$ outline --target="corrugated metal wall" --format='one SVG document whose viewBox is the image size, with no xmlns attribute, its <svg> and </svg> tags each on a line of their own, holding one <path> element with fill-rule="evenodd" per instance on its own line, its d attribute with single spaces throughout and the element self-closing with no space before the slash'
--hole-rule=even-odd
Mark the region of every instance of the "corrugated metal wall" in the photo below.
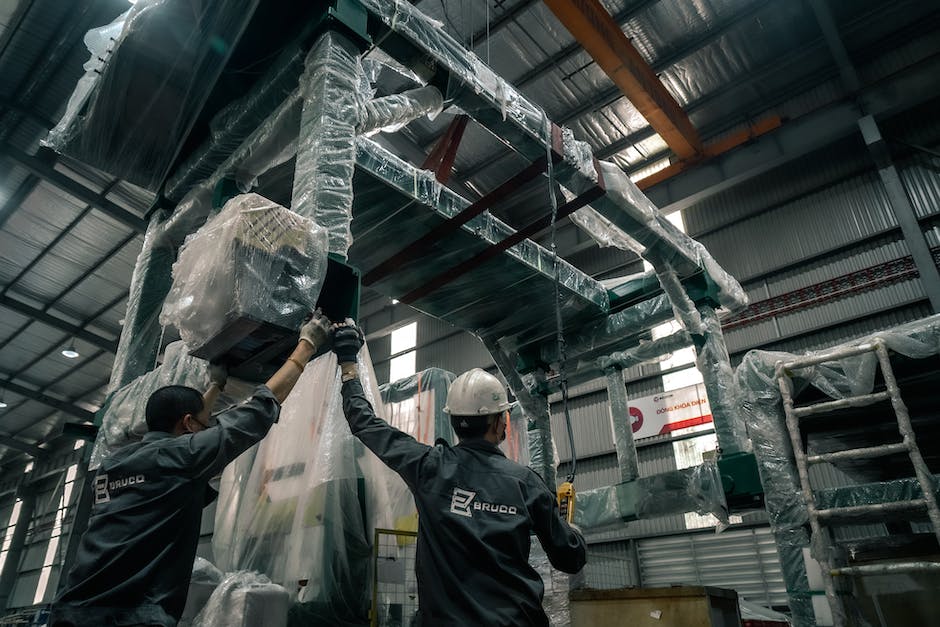
<svg viewBox="0 0 940 627">
<path fill-rule="evenodd" d="M 685 584 L 700 584 L 734 589 L 741 596 L 753 602 L 769 606 L 787 605 L 786 590 L 774 539 L 766 526 L 753 528 L 729 530 L 719 534 L 704 532 L 653 538 L 638 541 L 637 545 L 642 585 L 652 587 Z"/>
</svg>

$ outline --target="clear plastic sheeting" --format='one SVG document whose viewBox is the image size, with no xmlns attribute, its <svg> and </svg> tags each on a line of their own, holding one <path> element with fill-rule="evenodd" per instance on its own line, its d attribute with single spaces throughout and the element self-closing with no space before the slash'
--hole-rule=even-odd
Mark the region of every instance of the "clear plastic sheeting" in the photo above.
<svg viewBox="0 0 940 627">
<path fill-rule="evenodd" d="M 208 385 L 208 364 L 203 360 L 189 356 L 185 345 L 181 342 L 173 342 L 166 347 L 163 362 L 159 367 L 137 378 L 111 395 L 102 409 L 101 425 L 92 452 L 89 467 L 95 470 L 114 450 L 132 442 L 139 441 L 148 430 L 145 419 L 145 407 L 150 396 L 156 389 L 168 385 L 183 385 L 202 390 Z"/>
<path fill-rule="evenodd" d="M 425 115 L 432 120 L 440 113 L 443 107 L 443 98 L 439 90 L 432 86 L 425 86 L 398 94 L 372 99 L 365 104 L 358 131 L 367 135 L 380 131 L 385 132 L 396 132 L 413 120 Z"/>
<path fill-rule="evenodd" d="M 790 621 L 789 616 L 758 604 L 748 601 L 739 596 L 738 600 L 742 621 L 765 621 L 771 623 L 779 623 L 789 625 Z"/>
<path fill-rule="evenodd" d="M 342 410 L 339 375 L 334 354 L 328 353 L 308 364 L 295 389 L 283 405 L 279 420 L 265 439 L 231 464 L 222 476 L 212 547 L 219 566 L 227 570 L 257 570 L 296 594 L 290 624 L 359 625 L 366 623 L 372 600 L 368 582 L 372 580 L 372 536 L 374 528 L 392 528 L 396 521 L 412 514 L 413 502 L 405 484 L 352 436 Z M 380 414 L 384 412 L 366 349 L 360 353 L 359 372 L 367 397 Z"/>
<path fill-rule="evenodd" d="M 625 369 L 642 363 L 665 359 L 675 352 L 688 347 L 692 344 L 691 336 L 683 330 L 659 339 L 650 341 L 641 341 L 633 348 L 623 351 L 614 352 L 597 360 L 597 365 L 601 370 L 615 367 Z"/>
<path fill-rule="evenodd" d="M 178 627 L 192 627 L 193 621 L 206 605 L 212 594 L 224 578 L 224 574 L 220 571 L 209 561 L 201 557 L 197 556 L 194 561 L 193 569 L 185 606 Z"/>
<path fill-rule="evenodd" d="M 162 214 L 155 214 L 148 227 L 141 250 L 136 261 L 129 290 L 127 309 L 118 347 L 114 360 L 108 390 L 109 395 L 155 367 L 164 331 L 159 322 L 160 309 L 171 286 L 170 273 L 176 251 L 163 235 Z"/>
<path fill-rule="evenodd" d="M 696 365 L 703 378 L 711 409 L 717 438 L 722 455 L 730 455 L 751 450 L 751 445 L 747 436 L 739 391 L 734 382 L 734 374 L 730 365 L 730 360 L 721 329 L 721 324 L 714 309 L 704 306 L 699 309 L 703 326 L 703 344 L 697 347 Z"/>
<path fill-rule="evenodd" d="M 810 539 L 806 529 L 808 515 L 794 458 L 779 387 L 775 375 L 776 364 L 795 360 L 797 356 L 783 352 L 750 351 L 734 373 L 734 382 L 740 392 L 741 403 L 765 493 L 765 504 L 777 543 L 795 625 L 811 625 L 815 622 L 812 606 L 813 593 L 807 582 L 804 549 L 810 547 Z M 835 400 L 872 393 L 878 359 L 873 351 L 858 355 L 838 358 L 817 365 L 793 370 L 794 394 L 798 394 L 809 385 Z M 842 346 L 858 346 L 879 339 L 894 352 L 915 359 L 924 359 L 940 353 L 940 316 L 933 316 L 854 340 Z M 916 498 L 919 491 L 915 480 L 892 481 L 817 491 L 817 505 L 821 508 L 849 506 Z M 835 347 L 808 356 L 828 354 L 841 348 Z"/>
<path fill-rule="evenodd" d="M 406 0 L 362 0 L 362 4 L 385 23 L 391 29 L 420 45 L 432 59 L 455 75 L 476 94 L 484 99 L 489 107 L 499 112 L 503 120 L 511 119 L 521 130 L 540 143 L 546 145 L 550 138 L 550 128 L 547 117 L 542 109 L 527 99 L 513 86 L 498 75 L 473 53 L 465 48 L 463 44 L 450 35 L 439 23 L 427 16 Z"/>
<path fill-rule="evenodd" d="M 632 251 L 641 256 L 645 248 L 612 222 L 590 207 L 586 206 L 579 209 L 569 216 L 570 220 L 593 239 L 601 247 L 612 247 L 626 251 Z M 574 197 L 568 192 L 566 196 Z"/>
<path fill-rule="evenodd" d="M 519 403 L 513 403 L 510 409 L 510 413 L 504 442 L 500 444 L 500 448 L 509 459 L 524 466 L 531 466 L 531 460 L 528 427 L 528 421 Z"/>
<path fill-rule="evenodd" d="M 544 550 L 536 537 L 532 536 L 530 540 L 531 544 L 529 563 L 541 577 L 544 587 L 544 595 L 542 601 L 542 606 L 549 620 L 550 627 L 570 627 L 570 608 L 568 599 L 570 588 L 570 579 L 569 575 L 553 568 Z"/>
<path fill-rule="evenodd" d="M 728 511 L 718 467 L 713 463 L 705 463 L 700 465 L 620 483 L 578 493 L 574 523 L 586 530 L 595 532 L 621 527 L 623 523 L 635 520 L 655 518 L 673 514 L 692 512 L 714 515 L 719 521 L 719 525 L 728 525 Z"/>
<path fill-rule="evenodd" d="M 83 42 L 91 54 L 84 66 L 85 74 L 80 78 L 66 106 L 65 112 L 56 125 L 41 142 L 42 145 L 60 152 L 73 131 L 72 126 L 99 80 L 111 54 L 120 41 L 125 25 L 130 17 L 145 7 L 150 2 L 140 1 L 106 25 L 91 29 L 84 35 Z"/>
<path fill-rule="evenodd" d="M 681 231 L 664 216 L 617 165 L 606 161 L 599 161 L 607 195 L 591 204 L 595 212 L 579 210 L 575 222 L 596 240 L 626 250 L 635 252 L 657 267 L 657 273 L 683 274 L 696 269 L 704 269 L 718 287 L 718 299 L 722 306 L 733 312 L 743 309 L 748 304 L 747 296 L 740 284 L 717 263 L 703 246 Z M 585 191 L 588 183 L 581 181 L 572 181 L 570 192 L 577 194 Z M 616 238 L 604 232 L 609 226 L 617 226 Z"/>
<path fill-rule="evenodd" d="M 568 331 L 566 353 L 570 358 L 593 352 L 619 339 L 635 336 L 673 318 L 673 309 L 666 294 L 660 294 L 616 313 L 608 315 L 605 319 Z M 557 343 L 544 344 L 541 357 L 547 364 L 557 360 Z"/>
<path fill-rule="evenodd" d="M 269 578 L 260 573 L 248 571 L 240 571 L 228 574 L 215 590 L 206 605 L 193 621 L 193 627 L 280 627 L 286 627 L 290 593 L 285 588 L 271 582 Z"/>
<path fill-rule="evenodd" d="M 154 0 L 138 3 L 130 13 L 98 79 L 67 127 L 46 139 L 57 150 L 106 172 L 152 191 L 157 191 L 169 169 L 185 136 L 204 103 L 207 92 L 214 84 L 244 26 L 254 13 L 258 0 L 222 0 L 200 10 L 194 10 L 190 3 L 177 0 Z M 88 74 L 79 81 L 78 89 L 89 88 Z"/>
<path fill-rule="evenodd" d="M 611 425 L 611 429 L 616 451 L 621 481 L 632 481 L 639 476 L 637 452 L 633 438 L 632 421 L 629 413 L 628 400 L 622 369 L 616 368 L 610 368 L 604 372 L 607 380 L 608 402 L 608 409 Z"/>
<path fill-rule="evenodd" d="M 355 46 L 340 34 L 330 31 L 320 36 L 306 57 L 304 73 L 300 81 L 303 104 L 300 123 L 291 207 L 295 212 L 313 219 L 327 230 L 329 237 L 329 251 L 345 258 L 353 237 L 350 232 L 353 196 L 352 184 L 356 157 L 355 140 L 364 105 L 363 82 L 367 83 Z"/>
<path fill-rule="evenodd" d="M 456 377 L 453 373 L 439 368 L 429 368 L 403 379 L 383 385 L 379 388 L 389 424 L 412 435 L 420 442 L 431 445 L 438 439 L 442 439 L 451 444 L 455 443 L 453 431 L 448 414 L 443 411 L 446 401 L 449 387 Z"/>
<path fill-rule="evenodd" d="M 203 346 L 235 319 L 247 317 L 257 322 L 270 323 L 286 328 L 297 328 L 314 307 L 327 269 L 326 232 L 312 221 L 296 214 L 257 194 L 244 194 L 229 200 L 220 212 L 186 241 L 173 268 L 173 286 L 165 301 L 160 321 L 177 327 L 182 339 L 192 348 Z"/>
<path fill-rule="evenodd" d="M 594 166 L 594 158 L 590 146 L 587 142 L 576 140 L 573 131 L 567 128 L 562 128 L 562 137 L 564 157 L 567 162 L 576 169 L 586 178 L 594 182 L 598 181 L 598 174 Z"/>
<path fill-rule="evenodd" d="M 436 181 L 432 172 L 418 169 L 399 158 L 370 139 L 361 137 L 356 140 L 357 151 L 356 162 L 358 167 L 372 174 L 383 182 L 434 211 L 443 219 L 450 219 L 468 207 L 470 202 Z M 601 284 L 565 261 L 560 259 L 559 270 L 563 308 L 575 311 L 582 309 L 588 301 L 602 310 L 609 309 L 609 296 Z M 554 261 L 551 252 L 529 240 L 524 240 L 504 252 L 530 269 L 540 273 L 550 281 L 554 281 L 552 270 Z M 515 230 L 485 211 L 462 225 L 461 229 L 490 244 L 495 244 L 514 234 Z M 491 328 L 467 329 L 481 336 L 500 332 L 496 324 Z M 508 324 L 512 322 L 509 318 L 500 321 Z M 447 266 L 443 260 L 440 265 Z"/>
</svg>

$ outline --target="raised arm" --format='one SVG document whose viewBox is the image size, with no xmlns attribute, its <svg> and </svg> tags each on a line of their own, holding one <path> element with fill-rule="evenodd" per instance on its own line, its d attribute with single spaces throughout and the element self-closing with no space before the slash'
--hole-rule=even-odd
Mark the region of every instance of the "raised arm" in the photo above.
<svg viewBox="0 0 940 627">
<path fill-rule="evenodd" d="M 357 355 L 364 341 L 362 331 L 350 320 L 342 324 L 334 325 L 333 349 L 341 369 L 343 408 L 352 433 L 389 467 L 401 476 L 410 487 L 416 487 L 422 464 L 431 447 L 418 442 L 411 436 L 393 427 L 377 416 L 365 395 L 358 376 Z"/>
<path fill-rule="evenodd" d="M 306 364 L 315 353 L 319 347 L 325 346 L 329 339 L 331 329 L 329 320 L 318 308 L 310 321 L 300 328 L 298 344 L 284 363 L 266 383 L 279 402 L 283 403 L 296 384 Z"/>
<path fill-rule="evenodd" d="M 193 434 L 190 439 L 188 450 L 180 453 L 188 458 L 176 461 L 191 469 L 194 475 L 211 477 L 219 472 L 229 463 L 264 437 L 279 415 L 280 405 L 287 397 L 297 382 L 307 362 L 317 349 L 329 342 L 330 322 L 318 309 L 310 321 L 301 328 L 297 345 L 288 358 L 263 387 L 259 387 L 251 398 L 219 414 L 217 425 Z M 213 382 L 204 396 L 205 407 L 210 408 L 215 401 L 224 382 L 219 382 L 218 376 L 212 376 Z"/>
</svg>

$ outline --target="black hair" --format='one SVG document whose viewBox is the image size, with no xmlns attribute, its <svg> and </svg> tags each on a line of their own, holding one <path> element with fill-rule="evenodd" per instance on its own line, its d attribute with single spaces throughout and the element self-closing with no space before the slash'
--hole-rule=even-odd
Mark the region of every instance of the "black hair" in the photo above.
<svg viewBox="0 0 940 627">
<path fill-rule="evenodd" d="M 172 432 L 179 421 L 187 414 L 198 414 L 204 409 L 203 396 L 194 388 L 178 385 L 170 385 L 158 389 L 152 393 L 147 402 L 145 412 L 148 429 L 154 431 Z"/>
<path fill-rule="evenodd" d="M 467 439 L 480 438 L 484 436 L 488 430 L 491 422 L 495 422 L 503 412 L 497 412 L 492 414 L 482 415 L 474 415 L 468 416 L 452 415 L 450 419 L 452 426 L 459 439 Z"/>
</svg>

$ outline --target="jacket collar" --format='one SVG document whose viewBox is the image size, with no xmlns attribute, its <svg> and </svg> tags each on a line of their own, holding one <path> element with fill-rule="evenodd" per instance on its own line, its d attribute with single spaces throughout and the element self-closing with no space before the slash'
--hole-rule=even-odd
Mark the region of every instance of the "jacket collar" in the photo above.
<svg viewBox="0 0 940 627">
<path fill-rule="evenodd" d="M 176 437 L 172 433 L 161 431 L 149 431 L 143 436 L 142 441 L 144 442 L 148 442 L 165 439 L 172 438 Z"/>
<path fill-rule="evenodd" d="M 502 450 L 496 445 L 483 438 L 472 438 L 474 439 L 462 440 L 456 445 L 459 447 L 468 448 L 498 455 L 505 456 Z"/>
</svg>

